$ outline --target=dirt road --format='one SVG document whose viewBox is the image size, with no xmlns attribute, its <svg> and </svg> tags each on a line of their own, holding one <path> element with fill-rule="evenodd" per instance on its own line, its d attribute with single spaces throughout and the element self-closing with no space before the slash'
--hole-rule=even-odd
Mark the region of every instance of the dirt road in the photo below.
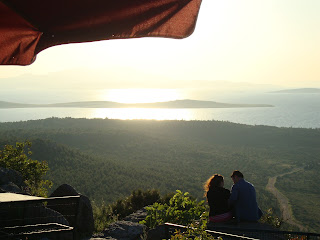
<svg viewBox="0 0 320 240">
<path fill-rule="evenodd" d="M 275 184 L 277 180 L 277 177 L 279 177 L 294 173 L 299 171 L 303 169 L 300 168 L 296 168 L 289 172 L 285 173 L 269 178 L 268 185 L 267 183 L 266 189 L 270 192 L 277 198 L 280 208 L 282 215 L 282 217 L 283 221 L 297 227 L 302 231 L 307 231 L 307 229 L 299 222 L 293 217 L 291 206 L 290 206 L 288 198 L 275 187 Z"/>
</svg>

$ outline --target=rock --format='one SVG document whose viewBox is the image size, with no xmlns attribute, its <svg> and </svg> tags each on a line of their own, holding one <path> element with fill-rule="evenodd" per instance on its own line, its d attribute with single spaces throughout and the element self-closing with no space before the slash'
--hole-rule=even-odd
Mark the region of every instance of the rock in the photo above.
<svg viewBox="0 0 320 240">
<path fill-rule="evenodd" d="M 76 228 L 76 233 L 77 231 L 78 238 L 91 237 L 94 230 L 94 223 L 92 206 L 88 197 L 85 196 L 78 193 L 74 188 L 69 185 L 65 184 L 64 184 L 60 186 L 49 196 L 52 197 L 75 196 L 81 195 L 80 196 L 80 197 L 77 216 L 76 221 L 75 219 L 66 217 L 70 224 Z M 59 212 L 65 212 L 65 209 L 60 208 L 67 207 L 69 206 L 58 206 L 53 209 Z"/>
<path fill-rule="evenodd" d="M 90 201 L 88 197 L 82 195 L 80 196 L 79 207 L 79 211 L 77 217 L 77 226 L 78 230 L 81 234 L 82 235 L 87 236 L 91 236 L 94 230 L 94 223 L 92 206 Z"/>
<path fill-rule="evenodd" d="M 98 233 L 94 233 L 91 237 L 91 238 L 100 239 L 104 239 L 104 234 L 100 232 Z"/>
<path fill-rule="evenodd" d="M 21 186 L 25 184 L 24 183 L 22 175 L 17 171 L 11 169 L 3 168 L 0 167 L 0 184 L 6 183 L 8 182 L 12 182 L 16 184 Z"/>
<path fill-rule="evenodd" d="M 24 193 L 24 191 L 22 190 L 26 189 L 26 185 L 22 176 L 20 172 L 11 169 L 3 168 L 0 167 L 0 192 L 22 193 Z"/>
<path fill-rule="evenodd" d="M 104 233 L 104 237 L 111 237 L 120 240 L 146 240 L 146 235 L 147 237 L 146 230 L 146 226 L 141 224 L 136 223 L 127 221 L 119 221 L 109 225 L 109 227 L 102 233 Z"/>
<path fill-rule="evenodd" d="M 166 239 L 167 236 L 166 235 L 165 225 L 160 225 L 153 229 L 150 229 L 147 234 L 147 240 L 161 240 Z"/>
<path fill-rule="evenodd" d="M 27 225 L 32 224 L 30 225 L 37 224 L 41 224 L 52 223 L 52 222 L 61 224 L 66 225 L 68 226 L 69 224 L 65 217 L 63 216 L 58 212 L 50 208 L 45 207 L 41 204 L 37 204 L 35 205 L 31 205 L 27 206 L 24 210 L 24 215 L 26 216 L 24 220 Z"/>
<path fill-rule="evenodd" d="M 142 209 L 137 211 L 127 216 L 122 220 L 126 221 L 134 222 L 138 223 L 146 218 L 147 214 L 147 212 L 144 208 Z"/>
<path fill-rule="evenodd" d="M 16 193 L 23 193 L 23 191 L 15 184 L 11 182 L 8 183 L 0 186 L 0 190 L 1 192 Z"/>
<path fill-rule="evenodd" d="M 60 186 L 50 195 L 50 197 L 54 197 L 71 196 L 76 196 L 80 195 L 73 187 L 67 184 L 64 184 Z"/>
</svg>

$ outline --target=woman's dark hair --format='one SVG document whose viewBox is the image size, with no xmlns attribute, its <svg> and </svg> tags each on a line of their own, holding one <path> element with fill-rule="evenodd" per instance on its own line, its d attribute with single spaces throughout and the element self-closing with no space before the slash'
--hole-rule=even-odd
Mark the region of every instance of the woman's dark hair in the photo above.
<svg viewBox="0 0 320 240">
<path fill-rule="evenodd" d="M 222 175 L 218 174 L 215 174 L 209 178 L 204 185 L 204 189 L 206 194 L 211 188 L 220 186 L 221 182 L 225 181 L 224 180 L 224 177 Z"/>
</svg>

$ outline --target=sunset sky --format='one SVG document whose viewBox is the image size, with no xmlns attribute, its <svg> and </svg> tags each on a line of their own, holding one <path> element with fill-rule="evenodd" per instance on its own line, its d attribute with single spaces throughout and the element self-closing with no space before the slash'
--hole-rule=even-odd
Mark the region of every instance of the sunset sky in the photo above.
<svg viewBox="0 0 320 240">
<path fill-rule="evenodd" d="M 0 66 L 0 81 L 3 87 L 0 91 L 10 91 L 15 87 L 19 89 L 49 89 L 57 91 L 66 90 L 92 91 L 99 90 L 100 95 L 95 98 L 91 96 L 89 100 L 116 100 L 111 95 L 122 89 L 137 88 L 142 93 L 146 93 L 145 89 L 167 89 L 165 94 L 170 94 L 171 89 L 184 88 L 190 89 L 197 88 L 218 88 L 222 85 L 236 88 L 241 85 L 260 84 L 276 85 L 285 88 L 312 87 L 320 88 L 320 0 L 315 0 L 203 0 L 195 32 L 188 38 L 181 40 L 157 38 L 132 39 L 128 40 L 113 40 L 81 44 L 71 44 L 49 48 L 37 55 L 37 60 L 32 65 L 23 67 L 19 66 Z M 101 97 L 104 91 L 109 97 Z M 173 99 L 175 95 L 171 92 Z"/>
</svg>

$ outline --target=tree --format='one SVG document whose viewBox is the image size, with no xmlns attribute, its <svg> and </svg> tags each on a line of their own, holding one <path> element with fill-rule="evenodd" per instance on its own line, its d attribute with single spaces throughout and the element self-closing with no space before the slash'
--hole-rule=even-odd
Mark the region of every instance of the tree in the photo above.
<svg viewBox="0 0 320 240">
<path fill-rule="evenodd" d="M 17 142 L 15 146 L 11 145 L 5 145 L 3 150 L 0 150 L 0 167 L 11 169 L 15 170 L 21 173 L 29 190 L 30 194 L 37 196 L 41 196 L 45 197 L 47 195 L 48 189 L 52 186 L 52 182 L 44 179 L 44 177 L 49 169 L 47 162 L 43 161 L 42 162 L 28 158 L 33 154 L 30 150 L 32 143 L 28 141 L 23 142 Z"/>
</svg>

